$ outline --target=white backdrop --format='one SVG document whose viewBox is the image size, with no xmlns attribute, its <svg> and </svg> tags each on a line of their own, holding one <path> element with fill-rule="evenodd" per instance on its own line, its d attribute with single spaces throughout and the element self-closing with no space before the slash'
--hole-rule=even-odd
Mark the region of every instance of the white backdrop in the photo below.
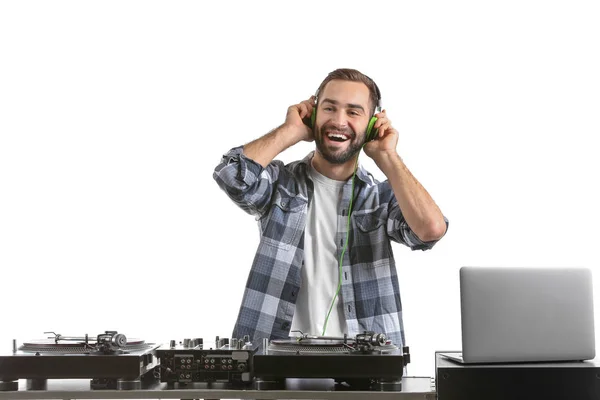
<svg viewBox="0 0 600 400">
<path fill-rule="evenodd" d="M 596 302 L 600 299 L 599 212 L 597 138 L 600 133 L 600 5 L 595 1 L 412 2 L 345 1 L 249 2 L 4 1 L 0 3 L 0 299 L 2 306 L 0 352 L 9 353 L 12 339 L 40 338 L 46 330 L 72 335 L 112 330 L 153 341 L 230 335 L 259 236 L 255 219 L 235 207 L 213 181 L 212 171 L 228 148 L 249 142 L 282 123 L 288 106 L 310 96 L 327 73 L 339 67 L 357 68 L 378 82 L 389 117 L 400 133 L 399 153 L 451 222 L 447 236 L 430 252 L 415 252 L 395 244 L 407 334 L 412 356 L 409 375 L 433 376 L 434 350 L 460 349 L 459 266 L 584 266 L 594 269 Z M 305 156 L 315 145 L 301 142 L 278 157 L 287 162 Z M 361 160 L 381 180 L 384 176 L 363 153 Z"/>
</svg>

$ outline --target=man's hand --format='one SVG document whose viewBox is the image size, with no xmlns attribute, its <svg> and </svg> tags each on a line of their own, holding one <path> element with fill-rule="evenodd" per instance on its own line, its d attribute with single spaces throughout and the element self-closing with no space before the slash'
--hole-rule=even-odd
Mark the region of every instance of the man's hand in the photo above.
<svg viewBox="0 0 600 400">
<path fill-rule="evenodd" d="M 377 157 L 383 154 L 396 154 L 396 148 L 399 136 L 398 132 L 392 127 L 391 122 L 387 117 L 385 109 L 375 115 L 378 119 L 373 128 L 376 132 L 376 136 L 375 139 L 367 143 L 364 147 L 365 154 L 376 161 L 377 161 Z"/>
<path fill-rule="evenodd" d="M 310 119 L 314 105 L 314 95 L 308 99 L 288 108 L 285 122 L 277 128 L 265 135 L 245 145 L 243 151 L 244 155 L 265 167 L 281 152 L 303 140 L 309 142 L 314 140 L 313 130 L 303 122 L 303 118 Z"/>
<path fill-rule="evenodd" d="M 298 104 L 290 106 L 287 111 L 286 120 L 284 124 L 289 128 L 291 132 L 298 135 L 298 141 L 303 140 L 309 142 L 314 141 L 313 129 L 306 125 L 302 119 L 306 119 L 310 120 L 314 106 L 315 96 L 311 96 L 309 99 L 305 100 Z"/>
</svg>

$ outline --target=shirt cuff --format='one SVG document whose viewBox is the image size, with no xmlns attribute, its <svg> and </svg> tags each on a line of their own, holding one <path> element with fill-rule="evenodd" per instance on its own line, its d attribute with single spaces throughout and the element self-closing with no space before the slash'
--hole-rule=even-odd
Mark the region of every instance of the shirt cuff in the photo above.
<svg viewBox="0 0 600 400">
<path fill-rule="evenodd" d="M 223 162 L 227 165 L 234 163 L 239 163 L 239 177 L 245 184 L 249 185 L 253 184 L 257 180 L 264 169 L 264 167 L 255 161 L 243 154 L 243 146 L 239 146 L 232 149 L 223 156 Z"/>
</svg>

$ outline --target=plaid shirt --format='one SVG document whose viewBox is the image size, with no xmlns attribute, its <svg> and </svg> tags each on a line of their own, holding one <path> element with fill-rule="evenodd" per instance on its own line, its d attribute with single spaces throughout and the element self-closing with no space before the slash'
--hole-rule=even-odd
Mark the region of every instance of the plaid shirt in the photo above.
<svg viewBox="0 0 600 400">
<path fill-rule="evenodd" d="M 313 193 L 313 186 L 307 171 L 313 152 L 302 160 L 285 165 L 276 159 L 265 168 L 243 154 L 243 147 L 237 147 L 226 153 L 212 175 L 217 183 L 237 205 L 257 218 L 260 230 L 260 241 L 247 282 L 238 317 L 232 336 L 238 339 L 248 334 L 251 340 L 288 338 L 301 279 L 304 255 L 304 232 L 308 206 Z M 380 183 L 359 165 L 356 175 L 348 248 L 344 254 L 342 265 L 343 280 L 340 291 L 349 337 L 367 330 L 383 333 L 397 345 L 405 345 L 401 302 L 396 269 L 390 239 L 408 246 L 414 250 L 428 250 L 437 242 L 422 242 L 412 231 L 404 219 L 391 187 L 387 181 Z M 352 178 L 343 187 L 342 199 L 338 206 L 337 257 L 339 261 L 346 237 L 348 208 L 352 189 Z"/>
</svg>

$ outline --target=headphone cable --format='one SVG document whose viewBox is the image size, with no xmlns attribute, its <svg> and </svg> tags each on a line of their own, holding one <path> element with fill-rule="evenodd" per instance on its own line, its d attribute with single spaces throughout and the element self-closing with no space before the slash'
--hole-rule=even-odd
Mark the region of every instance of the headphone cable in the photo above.
<svg viewBox="0 0 600 400">
<path fill-rule="evenodd" d="M 342 275 L 343 258 L 347 248 L 348 244 L 350 228 L 351 228 L 351 220 L 350 218 L 352 210 L 354 194 L 354 186 L 355 178 L 358 167 L 358 155 L 357 157 L 354 170 L 352 178 L 352 193 L 350 199 L 347 221 L 348 228 L 346 233 L 346 237 L 339 261 L 339 267 L 338 285 L 324 323 L 322 336 L 325 336 L 328 321 L 336 300 L 341 289 Z M 361 151 L 362 149 L 366 143 L 361 146 Z"/>
</svg>

